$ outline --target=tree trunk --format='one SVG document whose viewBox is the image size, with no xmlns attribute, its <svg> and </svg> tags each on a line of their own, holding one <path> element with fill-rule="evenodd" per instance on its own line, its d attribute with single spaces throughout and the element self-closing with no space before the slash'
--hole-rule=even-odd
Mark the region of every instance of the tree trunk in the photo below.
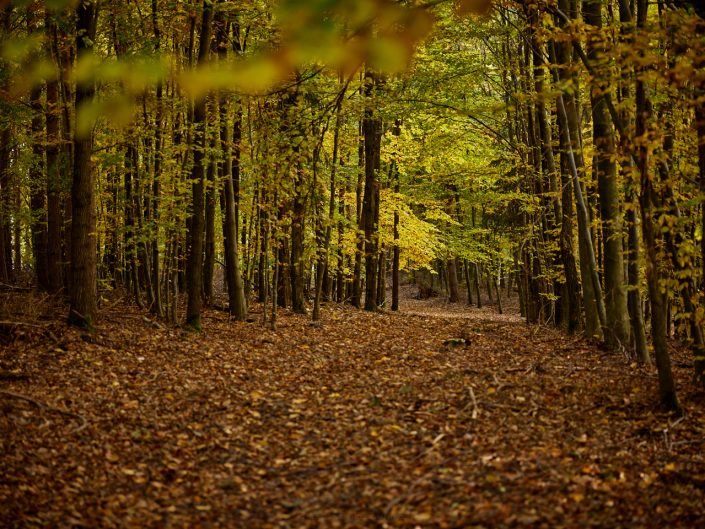
<svg viewBox="0 0 705 529">
<path fill-rule="evenodd" d="M 44 126 L 43 121 L 44 115 L 41 98 L 42 88 L 40 84 L 31 89 L 30 102 L 33 112 L 31 123 L 33 161 L 29 173 L 31 188 L 30 202 L 32 211 L 32 244 L 35 274 L 39 288 L 43 290 L 50 290 L 48 264 L 48 232 L 46 200 L 46 193 L 47 187 L 43 163 L 44 155 L 43 136 Z"/>
<path fill-rule="evenodd" d="M 291 233 L 291 248 L 289 272 L 291 283 L 292 310 L 296 313 L 302 314 L 306 313 L 305 299 L 304 256 L 305 202 L 304 178 L 302 165 L 297 163 L 295 178 L 295 184 L 292 214 Z"/>
<path fill-rule="evenodd" d="M 214 154 L 211 154 L 206 173 L 205 206 L 205 237 L 203 275 L 203 283 L 204 300 L 206 305 L 211 305 L 213 301 L 214 289 L 213 285 L 215 266 L 215 213 L 217 196 L 216 175 L 217 163 Z M 210 141 L 210 152 L 215 153 L 218 143 L 218 139 L 213 131 Z M 210 110 L 214 116 L 217 115 L 217 102 L 214 100 Z"/>
<path fill-rule="evenodd" d="M 464 276 L 466 285 L 468 305 L 472 306 L 473 302 L 472 287 L 471 276 L 469 262 L 464 259 L 463 262 Z"/>
<path fill-rule="evenodd" d="M 220 165 L 220 176 L 224 186 L 224 200 L 223 231 L 226 267 L 226 280 L 229 304 L 229 313 L 239 320 L 244 320 L 247 313 L 246 302 L 240 268 L 238 245 L 238 238 L 236 217 L 234 181 L 240 177 L 240 159 L 242 112 L 237 108 L 235 115 L 234 137 L 232 143 L 235 147 L 235 151 L 231 152 L 228 122 L 228 104 L 226 96 L 222 94 L 220 98 L 220 139 L 223 156 L 223 161 Z M 219 50 L 224 48 L 219 45 Z"/>
<path fill-rule="evenodd" d="M 69 323 L 84 327 L 92 327 L 97 313 L 97 288 L 96 273 L 97 265 L 96 242 L 96 221 L 93 170 L 91 160 L 93 145 L 92 125 L 88 127 L 76 127 L 74 135 L 74 158 L 71 194 L 72 203 L 71 250 L 71 278 Z M 77 60 L 80 61 L 92 55 L 98 16 L 98 3 L 88 0 L 81 0 L 77 8 L 76 37 Z M 83 106 L 91 103 L 95 94 L 95 85 L 93 80 L 77 83 L 75 103 L 78 114 Z"/>
<path fill-rule="evenodd" d="M 646 274 L 651 310 L 651 331 L 655 360 L 658 372 L 659 390 L 661 404 L 666 410 L 680 411 L 671 365 L 667 342 L 666 322 L 667 318 L 665 297 L 661 289 L 656 236 L 654 225 L 652 208 L 655 198 L 653 183 L 649 170 L 649 153 L 648 146 L 644 140 L 638 147 L 637 164 L 640 176 L 641 189 L 639 199 L 641 209 L 642 231 L 646 261 Z M 636 138 L 643 138 L 647 132 L 647 122 L 650 112 L 645 83 L 637 68 L 636 94 Z M 637 27 L 643 28 L 646 22 L 648 6 L 647 0 L 637 0 Z"/>
<path fill-rule="evenodd" d="M 62 260 L 61 233 L 63 220 L 61 210 L 61 185 L 60 158 L 61 154 L 60 141 L 60 119 L 61 105 L 59 95 L 59 79 L 49 79 L 46 86 L 46 139 L 47 201 L 47 235 L 48 239 L 47 260 L 48 290 L 52 293 L 58 293 L 63 286 L 62 268 L 61 264 Z M 46 20 L 47 34 L 51 37 L 56 30 L 54 19 L 51 13 L 47 13 Z"/>
<path fill-rule="evenodd" d="M 196 330 L 201 330 L 201 312 L 203 301 L 202 289 L 203 285 L 203 273 L 204 219 L 205 146 L 206 142 L 205 128 L 206 108 L 206 97 L 200 97 L 194 104 L 193 118 L 194 136 L 193 166 L 191 171 L 192 189 L 192 207 L 188 237 L 187 278 L 187 290 L 188 298 L 186 320 L 186 325 Z M 208 0 L 204 0 L 202 11 L 202 18 L 199 44 L 198 65 L 202 66 L 206 64 L 209 58 L 212 16 L 212 3 Z"/>
<path fill-rule="evenodd" d="M 460 300 L 457 268 L 458 262 L 458 257 L 452 257 L 447 260 L 448 290 L 448 301 L 451 303 L 456 303 Z"/>
<path fill-rule="evenodd" d="M 386 307 L 386 272 L 387 268 L 386 251 L 383 245 L 381 245 L 377 260 L 378 265 L 377 272 L 377 287 L 376 302 L 378 307 Z"/>
<path fill-rule="evenodd" d="M 372 101 L 379 82 L 377 74 L 368 70 L 365 74 L 365 94 L 367 105 L 363 122 L 365 165 L 365 184 L 363 202 L 365 266 L 365 310 L 374 312 L 377 308 L 377 272 L 379 200 L 380 184 L 378 174 L 380 163 L 381 119 L 374 116 Z"/>
<path fill-rule="evenodd" d="M 626 292 L 624 286 L 624 273 L 622 232 L 616 164 L 615 141 L 610 118 L 605 99 L 601 95 L 608 87 L 609 79 L 593 79 L 591 90 L 591 98 L 593 125 L 593 141 L 596 151 L 594 170 L 597 174 L 604 254 L 604 271 L 606 324 L 603 329 L 606 345 L 612 349 L 628 347 L 629 342 L 629 327 Z M 595 28 L 595 35 L 588 39 L 588 57 L 594 66 L 598 65 L 600 72 L 606 76 L 606 68 L 599 67 L 606 52 L 603 42 L 602 27 L 602 8 L 603 0 L 583 0 L 583 15 L 586 23 Z"/>
<path fill-rule="evenodd" d="M 152 189 L 152 232 L 151 253 L 153 284 L 154 303 L 152 307 L 152 312 L 159 316 L 163 315 L 161 284 L 161 279 L 159 241 L 159 229 L 161 181 L 163 137 L 162 133 L 163 121 L 163 83 L 161 79 L 157 81 L 156 94 L 156 104 L 154 150 L 154 169 Z M 155 51 L 157 55 L 161 52 L 161 34 L 159 29 L 157 15 L 158 11 L 157 0 L 152 0 L 151 7 L 151 13 L 153 25 L 153 31 L 155 42 Z"/>
<path fill-rule="evenodd" d="M 475 290 L 477 304 L 477 308 L 482 308 L 481 292 L 480 287 L 480 267 L 477 263 L 473 263 L 473 275 Z"/>
<path fill-rule="evenodd" d="M 134 198 L 137 193 L 135 183 L 137 179 L 138 161 L 138 157 L 131 134 L 128 134 L 128 143 L 124 157 L 124 181 L 125 203 L 125 243 L 128 274 L 128 281 L 138 307 L 143 308 L 141 297 L 139 274 L 139 262 L 137 252 L 137 244 L 138 234 L 136 218 L 140 213 L 136 206 L 137 200 Z"/>
<path fill-rule="evenodd" d="M 11 276 L 12 268 L 12 260 L 9 245 L 10 236 L 9 207 L 9 178 L 10 152 L 11 132 L 9 124 L 0 132 L 0 281 L 7 282 Z"/>
<path fill-rule="evenodd" d="M 328 220 L 325 232 L 325 237 L 322 250 L 323 254 L 317 265 L 322 268 L 317 277 L 317 281 L 314 305 L 314 309 L 312 317 L 313 321 L 320 319 L 320 309 L 321 293 L 324 273 L 323 270 L 328 268 L 330 243 L 331 239 L 332 226 L 334 221 L 335 209 L 336 187 L 336 176 L 338 161 L 339 141 L 341 122 L 341 110 L 342 98 L 339 98 L 336 108 L 336 119 L 334 128 L 333 145 L 329 191 L 329 201 Z"/>
<path fill-rule="evenodd" d="M 577 210 L 578 226 L 578 237 L 580 260 L 580 273 L 583 290 L 583 302 L 585 311 L 586 335 L 593 338 L 602 339 L 602 323 L 605 318 L 601 292 L 590 228 L 589 214 L 584 200 L 579 176 L 584 170 L 579 132 L 579 119 L 576 107 L 579 101 L 573 96 L 560 93 L 556 99 L 560 140 L 563 149 L 562 154 L 565 158 L 565 166 L 568 168 Z M 558 65 L 569 65 L 568 46 L 564 44 L 556 44 L 552 54 L 556 57 Z M 559 8 L 569 12 L 568 0 L 559 0 Z M 561 82 L 558 72 L 553 70 L 554 83 L 559 86 Z M 570 75 L 562 78 L 563 82 L 574 81 Z"/>
</svg>

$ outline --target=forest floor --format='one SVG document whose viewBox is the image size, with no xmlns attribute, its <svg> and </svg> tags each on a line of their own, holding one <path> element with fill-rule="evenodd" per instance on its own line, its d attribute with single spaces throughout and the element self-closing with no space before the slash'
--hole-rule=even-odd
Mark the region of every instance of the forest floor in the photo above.
<svg viewBox="0 0 705 529">
<path fill-rule="evenodd" d="M 0 309 L 21 306 L 24 314 L 4 314 L 0 342 L 0 527 L 189 527 L 276 528 L 469 527 L 701 527 L 705 518 L 705 411 L 703 395 L 690 383 L 689 355 L 675 348 L 674 369 L 686 415 L 678 419 L 657 410 L 657 381 L 654 368 L 637 367 L 622 354 L 610 353 L 546 327 L 528 326 L 515 316 L 432 301 L 405 300 L 400 313 L 367 313 L 344 306 L 325 305 L 322 322 L 314 326 L 307 317 L 282 312 L 276 333 L 261 326 L 261 307 L 254 306 L 250 323 L 231 322 L 224 312 L 206 311 L 201 334 L 170 327 L 118 299 L 104 305 L 93 335 L 65 326 L 62 311 L 34 293 L 3 294 Z"/>
</svg>

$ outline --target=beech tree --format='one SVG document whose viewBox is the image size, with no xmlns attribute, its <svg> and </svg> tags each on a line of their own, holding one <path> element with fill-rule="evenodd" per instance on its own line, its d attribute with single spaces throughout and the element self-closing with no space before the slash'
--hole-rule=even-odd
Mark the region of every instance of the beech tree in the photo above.
<svg viewBox="0 0 705 529">
<path fill-rule="evenodd" d="M 91 158 L 93 147 L 92 123 L 83 123 L 75 127 L 73 145 L 73 171 L 71 191 L 71 265 L 69 321 L 82 326 L 91 326 L 96 317 L 97 307 L 97 276 L 95 184 Z M 82 0 L 76 9 L 76 57 L 78 62 L 91 60 L 91 55 L 95 44 L 99 7 L 97 0 Z M 91 103 L 95 95 L 95 87 L 94 80 L 89 78 L 76 83 L 75 96 L 76 119 L 91 119 L 85 115 L 81 115 Z"/>
</svg>

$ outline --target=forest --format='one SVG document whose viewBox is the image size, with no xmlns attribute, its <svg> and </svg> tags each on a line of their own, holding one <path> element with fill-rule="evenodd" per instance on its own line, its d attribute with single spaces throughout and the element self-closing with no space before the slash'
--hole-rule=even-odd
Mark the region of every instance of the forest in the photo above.
<svg viewBox="0 0 705 529">
<path fill-rule="evenodd" d="M 16 527 L 695 527 L 705 515 L 705 6 L 679 0 L 0 0 L 0 506 L 0 526 Z"/>
</svg>

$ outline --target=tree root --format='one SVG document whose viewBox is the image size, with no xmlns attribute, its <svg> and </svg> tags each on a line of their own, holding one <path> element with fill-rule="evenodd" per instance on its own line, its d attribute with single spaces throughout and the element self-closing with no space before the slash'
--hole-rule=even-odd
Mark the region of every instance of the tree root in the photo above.
<svg viewBox="0 0 705 529">
<path fill-rule="evenodd" d="M 75 418 L 80 422 L 79 426 L 73 429 L 72 433 L 78 432 L 84 429 L 88 424 L 86 419 L 82 415 L 51 406 L 24 395 L 5 390 L 0 390 L 0 395 L 3 395 L 7 397 L 27 402 L 33 405 L 37 408 L 57 413 L 69 417 Z"/>
</svg>

